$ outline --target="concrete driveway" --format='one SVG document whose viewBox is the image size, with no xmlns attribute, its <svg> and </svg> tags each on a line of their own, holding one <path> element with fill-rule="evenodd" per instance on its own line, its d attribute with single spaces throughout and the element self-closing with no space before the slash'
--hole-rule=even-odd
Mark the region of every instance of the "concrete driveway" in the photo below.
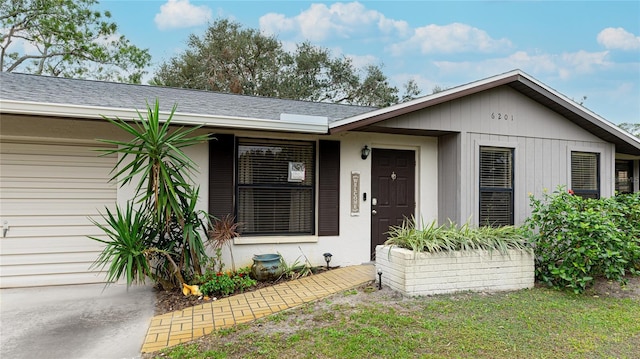
<svg viewBox="0 0 640 359">
<path fill-rule="evenodd" d="M 155 295 L 151 286 L 132 286 L 127 292 L 126 285 L 114 284 L 105 288 L 103 284 L 12 289 L 0 289 L 0 358 L 138 358 L 150 321 L 154 313 Z"/>
</svg>

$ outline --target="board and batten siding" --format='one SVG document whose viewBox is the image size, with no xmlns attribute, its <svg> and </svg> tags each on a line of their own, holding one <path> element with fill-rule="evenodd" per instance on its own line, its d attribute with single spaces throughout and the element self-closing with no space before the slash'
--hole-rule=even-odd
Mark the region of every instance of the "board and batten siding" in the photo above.
<svg viewBox="0 0 640 359">
<path fill-rule="evenodd" d="M 461 172 L 462 174 L 461 161 L 461 136 L 459 132 L 438 137 L 438 203 L 438 219 L 439 223 L 446 223 L 450 220 L 457 223 L 461 223 L 466 220 L 460 217 L 459 207 L 462 184 Z"/>
<path fill-rule="evenodd" d="M 615 152 L 614 145 L 604 142 L 576 141 L 523 137 L 501 136 L 482 134 L 470 133 L 466 136 L 468 141 L 464 157 L 466 161 L 465 167 L 467 175 L 462 176 L 463 186 L 472 190 L 467 192 L 466 201 L 462 200 L 461 207 L 462 213 L 467 213 L 477 220 L 479 216 L 479 146 L 490 146 L 510 148 L 514 149 L 513 165 L 514 187 L 514 224 L 522 224 L 530 214 L 530 206 L 529 193 L 541 198 L 545 192 L 551 193 L 560 186 L 564 186 L 569 190 L 571 181 L 570 166 L 571 151 L 578 151 L 595 152 L 600 154 L 600 192 L 602 196 L 607 197 L 613 195 L 613 190 L 608 184 L 613 184 L 613 159 Z"/>
<path fill-rule="evenodd" d="M 118 160 L 116 155 L 102 157 L 94 150 L 103 144 L 91 144 L 87 141 L 69 141 L 49 142 L 2 139 L 0 143 L 0 221 L 7 236 L 0 236 L 0 284 L 1 288 L 105 282 L 105 273 L 89 269 L 102 249 L 102 245 L 86 236 L 105 238 L 101 230 L 91 223 L 90 217 L 104 224 L 100 212 L 105 212 L 105 206 L 114 211 L 117 194 L 116 185 L 108 183 L 109 173 Z"/>
<path fill-rule="evenodd" d="M 508 86 L 503 86 L 441 104 L 381 122 L 378 126 L 403 129 L 448 131 L 452 133 L 438 138 L 439 200 L 438 204 L 439 222 L 445 223 L 450 219 L 459 223 L 467 221 L 477 224 L 479 216 L 479 146 L 490 146 L 514 148 L 514 222 L 520 225 L 530 213 L 528 193 L 541 197 L 545 189 L 552 192 L 559 185 L 570 187 L 570 151 L 600 152 L 600 190 L 602 196 L 613 196 L 613 182 L 615 146 L 595 136 L 569 120 Z"/>
</svg>

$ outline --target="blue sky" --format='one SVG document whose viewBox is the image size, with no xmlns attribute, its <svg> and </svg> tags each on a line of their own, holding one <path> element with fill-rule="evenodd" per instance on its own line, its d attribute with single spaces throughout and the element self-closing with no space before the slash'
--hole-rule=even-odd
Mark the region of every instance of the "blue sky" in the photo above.
<svg viewBox="0 0 640 359">
<path fill-rule="evenodd" d="M 362 1 L 358 2 L 280 1 L 102 0 L 99 7 L 110 11 L 121 33 L 139 47 L 149 48 L 155 66 L 184 51 L 189 34 L 201 35 L 211 22 L 224 17 L 234 20 L 249 28 L 255 28 L 276 36 L 288 49 L 305 40 L 331 50 L 334 56 L 349 56 L 358 67 L 371 63 L 380 65 L 393 84 L 399 87 L 410 78 L 416 79 L 424 94 L 430 94 L 434 86 L 453 87 L 516 69 L 520 69 L 570 98 L 580 100 L 585 96 L 584 106 L 613 123 L 640 123 L 640 1 Z"/>
</svg>

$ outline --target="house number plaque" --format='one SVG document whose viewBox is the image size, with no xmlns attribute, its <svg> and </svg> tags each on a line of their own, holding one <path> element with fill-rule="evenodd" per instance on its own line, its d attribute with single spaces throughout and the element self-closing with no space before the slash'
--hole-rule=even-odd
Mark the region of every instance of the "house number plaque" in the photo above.
<svg viewBox="0 0 640 359">
<path fill-rule="evenodd" d="M 352 216 L 358 216 L 360 211 L 359 205 L 360 201 L 360 172 L 352 171 L 351 174 L 351 212 L 350 210 Z"/>
<path fill-rule="evenodd" d="M 491 115 L 491 119 L 494 119 L 508 121 L 514 121 L 514 116 L 513 114 L 497 112 L 492 112 Z"/>
</svg>

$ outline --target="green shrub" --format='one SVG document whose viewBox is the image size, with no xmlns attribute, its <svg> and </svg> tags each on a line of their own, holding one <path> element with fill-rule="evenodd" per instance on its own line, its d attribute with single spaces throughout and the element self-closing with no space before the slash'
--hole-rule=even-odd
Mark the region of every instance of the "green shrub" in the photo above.
<svg viewBox="0 0 640 359">
<path fill-rule="evenodd" d="M 603 277 L 623 283 L 628 272 L 637 273 L 640 262 L 640 241 L 638 235 L 640 231 L 640 196 L 635 194 L 595 200 L 576 196 L 560 187 L 552 194 L 545 193 L 542 200 L 530 195 L 532 213 L 526 224 L 535 247 L 536 278 L 552 287 L 559 288 L 569 288 L 576 292 L 582 292 L 593 283 L 595 277 Z"/>
<path fill-rule="evenodd" d="M 391 226 L 388 233 L 389 238 L 384 244 L 393 245 L 411 250 L 415 252 L 433 252 L 467 250 L 496 250 L 503 253 L 510 249 L 524 249 L 529 247 L 525 236 L 519 228 L 511 226 L 496 227 L 496 228 L 485 226 L 476 228 L 466 224 L 459 226 L 452 222 L 440 226 L 434 221 L 428 225 L 422 224 L 422 229 L 416 228 L 415 219 L 405 220 L 401 226 Z"/>
<path fill-rule="evenodd" d="M 232 271 L 225 272 L 212 270 L 211 267 L 205 271 L 205 274 L 199 277 L 200 287 L 201 292 L 205 295 L 212 296 L 227 296 L 237 292 L 242 292 L 256 285 L 257 281 L 250 277 L 250 267 L 245 267 L 241 268 L 234 272 Z"/>
</svg>

